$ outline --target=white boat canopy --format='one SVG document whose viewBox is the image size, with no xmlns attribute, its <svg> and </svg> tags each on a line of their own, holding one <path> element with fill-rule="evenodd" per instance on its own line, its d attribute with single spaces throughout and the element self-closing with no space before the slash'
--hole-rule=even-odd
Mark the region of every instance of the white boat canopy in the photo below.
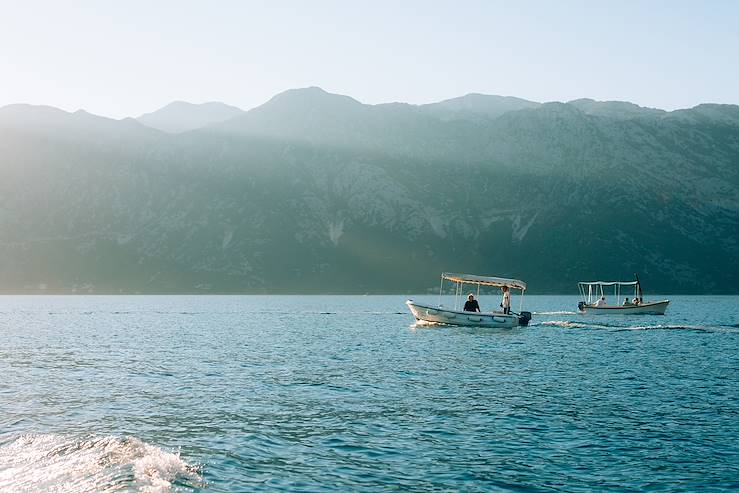
<svg viewBox="0 0 739 493">
<path fill-rule="evenodd" d="M 622 286 L 634 286 L 639 284 L 639 281 L 630 281 L 626 282 L 618 281 L 585 281 L 577 283 L 584 286 L 613 286 L 617 285 Z"/>
<path fill-rule="evenodd" d="M 520 280 L 503 278 L 453 273 L 442 273 L 442 278 L 453 282 L 469 284 L 474 284 L 486 286 L 503 287 L 507 287 L 515 289 L 526 290 L 526 283 Z"/>
</svg>

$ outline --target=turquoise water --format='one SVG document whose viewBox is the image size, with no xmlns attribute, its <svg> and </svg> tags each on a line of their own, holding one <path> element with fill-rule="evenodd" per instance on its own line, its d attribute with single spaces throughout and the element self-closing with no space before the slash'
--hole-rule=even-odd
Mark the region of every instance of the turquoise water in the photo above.
<svg viewBox="0 0 739 493">
<path fill-rule="evenodd" d="M 415 327 L 401 296 L 313 297 L 0 297 L 0 492 L 236 491 L 731 491 L 739 487 L 739 297 L 674 297 L 666 316 L 586 317 L 572 313 L 578 299 L 573 296 L 527 296 L 525 306 L 535 314 L 531 326 L 507 330 Z M 416 298 L 436 303 L 435 296 Z M 482 298 L 483 308 L 495 300 Z"/>
</svg>

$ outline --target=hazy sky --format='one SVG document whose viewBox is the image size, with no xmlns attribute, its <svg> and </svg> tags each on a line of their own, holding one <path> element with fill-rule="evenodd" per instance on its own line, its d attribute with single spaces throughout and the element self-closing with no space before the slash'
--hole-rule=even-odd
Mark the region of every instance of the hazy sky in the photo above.
<svg viewBox="0 0 739 493">
<path fill-rule="evenodd" d="M 539 101 L 583 98 L 628 100 L 643 105 L 672 109 L 706 102 L 739 103 L 739 1 L 492 1 L 224 1 L 65 0 L 48 2 L 0 0 L 0 106 L 17 102 L 54 105 L 70 111 L 83 108 L 91 112 L 118 118 L 152 111 L 175 99 L 196 102 L 219 100 L 248 109 L 287 89 L 314 85 L 370 103 L 397 101 L 425 103 L 475 92 L 517 96 Z"/>
</svg>

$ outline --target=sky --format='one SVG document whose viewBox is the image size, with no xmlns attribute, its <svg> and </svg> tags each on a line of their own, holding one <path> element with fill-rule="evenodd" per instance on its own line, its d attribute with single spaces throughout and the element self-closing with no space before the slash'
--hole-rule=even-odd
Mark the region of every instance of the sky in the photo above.
<svg viewBox="0 0 739 493">
<path fill-rule="evenodd" d="M 79 109 L 115 118 L 141 115 L 177 99 L 191 102 L 222 101 L 247 110 L 290 88 L 316 86 L 372 104 L 397 101 L 420 104 L 456 97 L 473 92 L 521 97 L 536 101 L 565 101 L 585 97 L 601 100 L 624 100 L 670 110 L 709 102 L 739 104 L 739 0 L 546 1 L 414 1 L 354 0 L 268 1 L 108 0 L 78 1 L 0 0 L 0 106 L 13 103 L 47 104 L 71 111 Z"/>
</svg>

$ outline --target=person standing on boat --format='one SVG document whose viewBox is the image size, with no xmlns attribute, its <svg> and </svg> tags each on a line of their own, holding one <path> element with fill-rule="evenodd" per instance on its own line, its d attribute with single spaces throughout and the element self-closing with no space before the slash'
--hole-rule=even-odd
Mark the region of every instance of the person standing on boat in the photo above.
<svg viewBox="0 0 739 493">
<path fill-rule="evenodd" d="M 465 303 L 464 307 L 464 311 L 477 312 L 481 312 L 478 301 L 474 299 L 474 295 L 473 294 L 469 294 L 468 299 Z"/>
<path fill-rule="evenodd" d="M 505 314 L 510 314 L 510 310 L 511 300 L 509 288 L 507 286 L 503 286 L 502 288 L 503 294 L 503 299 L 501 305 Z"/>
</svg>

